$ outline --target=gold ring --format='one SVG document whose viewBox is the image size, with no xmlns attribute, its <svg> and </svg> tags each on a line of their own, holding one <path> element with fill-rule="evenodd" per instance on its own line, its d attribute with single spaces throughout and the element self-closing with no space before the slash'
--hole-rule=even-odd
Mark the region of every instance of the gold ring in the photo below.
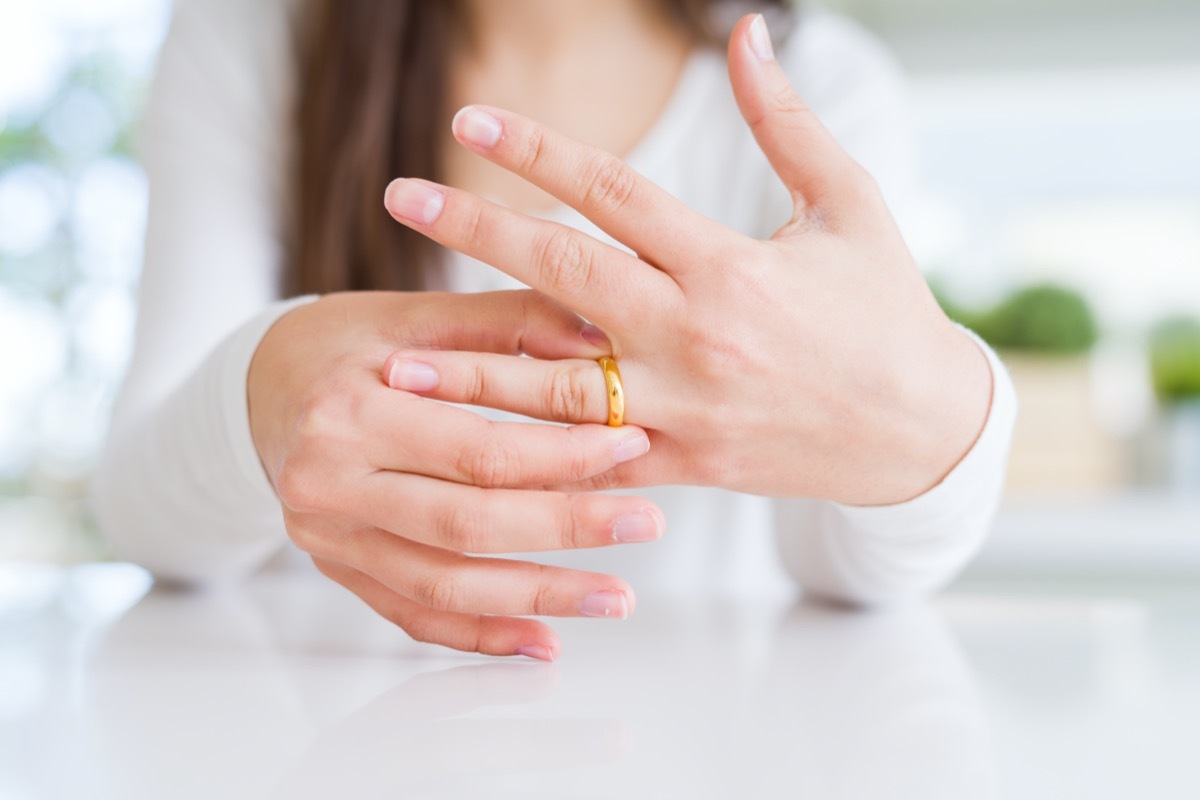
<svg viewBox="0 0 1200 800">
<path fill-rule="evenodd" d="M 607 424 L 612 427 L 619 427 L 623 425 L 623 421 L 625 409 L 625 400 L 623 386 L 617 363 L 614 358 L 606 356 L 597 359 L 604 375 L 609 410 Z"/>
</svg>

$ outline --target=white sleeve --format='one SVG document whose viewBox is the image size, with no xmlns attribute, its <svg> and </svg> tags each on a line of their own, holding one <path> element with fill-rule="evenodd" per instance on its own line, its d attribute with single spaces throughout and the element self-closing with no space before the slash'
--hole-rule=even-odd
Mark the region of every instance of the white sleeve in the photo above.
<svg viewBox="0 0 1200 800">
<path fill-rule="evenodd" d="M 1001 497 L 1017 406 L 1016 395 L 1006 369 L 992 350 L 971 333 L 988 358 L 993 378 L 991 402 L 985 427 L 969 452 L 938 485 L 911 501 L 887 506 L 859 507 L 819 500 L 779 499 L 775 503 L 778 548 L 787 570 L 808 593 L 848 602 L 869 605 L 883 604 L 932 592 L 950 580 L 977 551 L 987 536 Z"/>
<path fill-rule="evenodd" d="M 279 505 L 259 463 L 250 437 L 246 397 L 246 370 L 264 332 L 292 303 L 277 303 L 282 254 L 278 215 L 286 146 L 287 41 L 285 8 L 278 2 L 243 3 L 232 0 L 180 0 L 161 56 L 158 72 L 143 119 L 140 145 L 150 184 L 150 204 L 135 349 L 131 366 L 115 408 L 111 431 L 93 481 L 92 502 L 101 528 L 118 554 L 173 580 L 199 581 L 241 573 L 253 568 L 285 539 Z"/>
<path fill-rule="evenodd" d="M 854 507 L 821 500 L 776 500 L 776 542 L 786 568 L 808 593 L 857 604 L 881 604 L 931 592 L 950 580 L 983 544 L 1000 501 L 1018 402 L 1007 371 L 991 349 L 972 334 L 990 363 L 993 386 L 990 409 L 981 435 L 966 456 L 940 484 L 912 501 L 888 506 Z M 821 12 L 804 15 L 781 60 L 802 95 L 843 146 L 874 175 L 903 229 L 903 211 L 914 187 L 915 142 L 907 112 L 904 80 L 888 54 L 871 36 L 845 19 Z"/>
</svg>

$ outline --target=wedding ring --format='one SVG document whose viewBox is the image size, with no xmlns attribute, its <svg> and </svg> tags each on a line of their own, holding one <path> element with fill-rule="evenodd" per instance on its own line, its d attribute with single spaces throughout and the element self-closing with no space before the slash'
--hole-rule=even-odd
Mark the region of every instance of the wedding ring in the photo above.
<svg viewBox="0 0 1200 800">
<path fill-rule="evenodd" d="M 617 363 L 612 357 L 605 356 L 597 359 L 604 375 L 609 412 L 607 424 L 612 427 L 619 427 L 623 425 L 623 421 L 625 409 L 625 400 L 623 386 Z"/>
</svg>

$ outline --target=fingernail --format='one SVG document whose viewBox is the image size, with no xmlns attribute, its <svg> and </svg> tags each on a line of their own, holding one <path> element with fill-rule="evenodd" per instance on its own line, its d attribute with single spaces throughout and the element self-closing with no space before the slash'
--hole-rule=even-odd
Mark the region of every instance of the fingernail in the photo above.
<svg viewBox="0 0 1200 800">
<path fill-rule="evenodd" d="M 547 662 L 551 662 L 555 659 L 549 648 L 539 645 L 525 645 L 515 649 L 515 654 Z"/>
<path fill-rule="evenodd" d="M 608 337 L 600 328 L 590 323 L 586 323 L 580 331 L 580 336 L 586 341 L 596 347 L 607 351 L 611 349 L 611 343 Z"/>
<path fill-rule="evenodd" d="M 613 537 L 615 541 L 622 543 L 636 543 L 654 541 L 660 538 L 663 532 L 663 522 L 658 514 L 648 509 L 642 511 L 625 515 L 615 521 L 613 527 Z"/>
<path fill-rule="evenodd" d="M 421 362 L 402 358 L 398 358 L 393 363 L 389 374 L 388 383 L 393 388 L 411 391 L 428 391 L 437 387 L 439 380 L 439 376 L 436 370 L 431 365 Z"/>
<path fill-rule="evenodd" d="M 490 148 L 498 142 L 502 134 L 501 122 L 492 115 L 473 106 L 469 106 L 460 110 L 456 115 L 452 123 L 452 129 L 459 138 L 478 147 Z"/>
<path fill-rule="evenodd" d="M 443 193 L 426 184 L 404 179 L 398 179 L 389 186 L 387 192 L 387 206 L 394 214 L 421 225 L 430 225 L 437 220 L 443 210 L 445 198 Z"/>
<path fill-rule="evenodd" d="M 579 611 L 583 616 L 622 619 L 627 618 L 629 613 L 627 600 L 623 592 L 605 590 L 591 593 L 584 598 L 579 607 Z"/>
<path fill-rule="evenodd" d="M 763 15 L 759 13 L 749 26 L 748 37 L 751 49 L 761 62 L 767 62 L 774 59 L 774 52 L 769 33 Z"/>
<path fill-rule="evenodd" d="M 623 463 L 645 454 L 650 448 L 650 443 L 646 434 L 639 432 L 623 440 L 614 451 L 614 465 Z"/>
</svg>

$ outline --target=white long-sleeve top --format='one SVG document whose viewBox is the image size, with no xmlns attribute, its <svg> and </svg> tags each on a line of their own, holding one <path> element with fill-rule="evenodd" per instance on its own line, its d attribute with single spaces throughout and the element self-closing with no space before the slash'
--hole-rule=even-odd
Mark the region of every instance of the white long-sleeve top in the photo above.
<svg viewBox="0 0 1200 800">
<path fill-rule="evenodd" d="M 245 378 L 259 339 L 277 318 L 304 299 L 281 299 L 283 210 L 294 83 L 289 29 L 296 0 L 179 0 L 142 127 L 142 153 L 150 181 L 150 206 L 135 351 L 92 491 L 95 511 L 116 552 L 169 579 L 204 582 L 251 573 L 287 543 L 279 503 L 257 457 L 248 422 Z M 669 532 L 658 543 L 536 555 L 539 561 L 619 574 L 639 589 L 749 593 L 784 590 L 798 583 L 811 592 L 869 604 L 929 592 L 950 579 L 982 544 L 1000 497 L 1017 402 L 1005 370 L 994 354 L 981 343 L 992 367 L 993 391 L 987 424 L 971 450 L 939 485 L 907 503 L 865 508 L 812 499 L 772 499 L 698 487 L 657 487 L 639 492 L 665 510 Z M 750 235 L 766 238 L 790 217 L 790 198 L 758 149 L 737 110 L 721 52 L 702 50 L 692 54 L 662 115 L 627 159 L 638 171 L 707 216 Z M 803 14 L 778 54 L 800 93 L 850 153 L 876 176 L 894 208 L 902 208 L 911 173 L 912 145 L 899 72 L 877 42 L 844 18 L 816 12 Z M 426 278 L 430 287 L 473 293 L 520 286 L 492 267 L 455 254 Z M 572 209 L 562 207 L 545 215 L 611 242 Z"/>
</svg>

